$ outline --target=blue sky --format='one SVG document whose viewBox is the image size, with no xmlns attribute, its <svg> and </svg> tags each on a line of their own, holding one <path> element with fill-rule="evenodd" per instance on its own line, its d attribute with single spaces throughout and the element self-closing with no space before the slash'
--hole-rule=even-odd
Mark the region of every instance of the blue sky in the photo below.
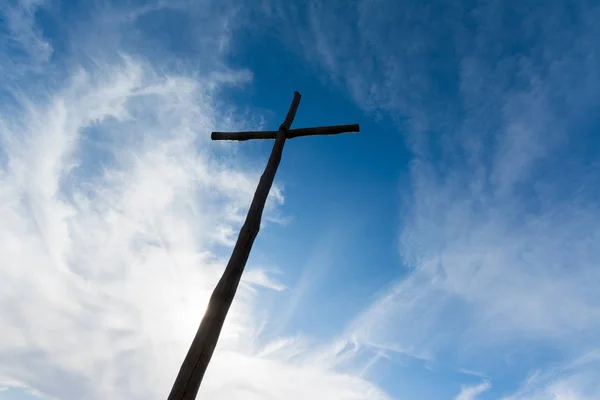
<svg viewBox="0 0 600 400">
<path fill-rule="evenodd" d="M 304 95 L 293 127 L 361 123 L 359 134 L 289 140 L 247 269 L 200 393 L 210 399 L 309 399 L 589 400 L 600 398 L 600 295 L 600 209 L 598 205 L 600 146 L 598 110 L 600 103 L 600 7 L 592 1 L 493 1 L 431 2 L 376 0 L 338 1 L 116 1 L 0 0 L 0 369 L 0 400 L 165 399 L 215 284 L 222 271 L 271 148 L 272 142 L 210 142 L 210 131 L 278 128 L 296 89 Z"/>
</svg>

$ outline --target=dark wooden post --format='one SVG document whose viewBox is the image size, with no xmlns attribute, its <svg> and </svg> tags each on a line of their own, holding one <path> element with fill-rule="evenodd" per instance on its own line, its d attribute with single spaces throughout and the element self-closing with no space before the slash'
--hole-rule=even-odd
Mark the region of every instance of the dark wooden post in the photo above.
<svg viewBox="0 0 600 400">
<path fill-rule="evenodd" d="M 225 133 L 221 132 L 213 132 L 211 138 L 215 140 L 276 139 L 266 167 L 261 177 L 250 207 L 229 261 L 223 274 L 210 297 L 207 310 L 185 358 L 167 400 L 191 400 L 195 399 L 206 370 L 216 346 L 226 317 L 233 300 L 255 239 L 260 229 L 261 220 L 266 201 L 274 180 L 281 158 L 286 139 L 301 136 L 324 135 L 359 131 L 359 125 L 347 125 L 289 130 L 293 121 L 302 96 L 298 92 L 294 92 L 293 100 L 285 119 L 277 131 Z"/>
</svg>

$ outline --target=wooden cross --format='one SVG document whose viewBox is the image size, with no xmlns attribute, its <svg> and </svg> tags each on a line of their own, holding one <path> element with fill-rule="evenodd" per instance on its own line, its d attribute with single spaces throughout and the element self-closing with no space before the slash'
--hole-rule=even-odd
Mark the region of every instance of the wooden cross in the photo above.
<svg viewBox="0 0 600 400">
<path fill-rule="evenodd" d="M 223 274 L 211 295 L 206 312 L 185 358 L 167 400 L 194 400 L 217 343 L 225 319 L 233 300 L 252 247 L 254 241 L 260 229 L 261 220 L 266 201 L 280 162 L 286 139 L 303 136 L 326 135 L 354 132 L 359 132 L 359 124 L 295 129 L 290 129 L 300 102 L 301 96 L 298 92 L 294 92 L 293 100 L 285 119 L 277 131 L 247 132 L 214 132 L 210 135 L 212 140 L 234 140 L 243 141 L 251 139 L 276 139 L 273 148 L 264 172 L 261 177 L 250 207 L 229 261 Z"/>
</svg>

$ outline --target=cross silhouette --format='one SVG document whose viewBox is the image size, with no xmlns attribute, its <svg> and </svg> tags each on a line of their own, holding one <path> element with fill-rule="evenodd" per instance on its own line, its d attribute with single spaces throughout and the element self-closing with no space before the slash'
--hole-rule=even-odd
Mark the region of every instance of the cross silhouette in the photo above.
<svg viewBox="0 0 600 400">
<path fill-rule="evenodd" d="M 211 134 L 211 140 L 234 140 L 243 141 L 253 139 L 276 139 L 272 151 L 255 193 L 245 221 L 241 229 L 230 259 L 222 276 L 211 295 L 206 312 L 185 358 L 167 400 L 194 400 L 215 348 L 227 314 L 234 298 L 254 241 L 260 229 L 261 220 L 266 201 L 274 180 L 281 159 L 285 140 L 302 136 L 327 135 L 355 132 L 360 132 L 359 124 L 317 127 L 297 129 L 290 129 L 300 102 L 301 96 L 298 92 L 294 92 L 293 100 L 284 121 L 277 131 L 215 132 Z"/>
</svg>

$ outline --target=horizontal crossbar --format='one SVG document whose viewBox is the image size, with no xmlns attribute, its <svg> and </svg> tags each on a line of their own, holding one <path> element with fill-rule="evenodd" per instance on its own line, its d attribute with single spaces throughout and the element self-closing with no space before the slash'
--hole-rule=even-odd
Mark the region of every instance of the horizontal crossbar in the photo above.
<svg viewBox="0 0 600 400">
<path fill-rule="evenodd" d="M 304 136 L 331 135 L 346 133 L 359 132 L 360 130 L 359 124 L 353 124 L 349 125 L 341 125 L 294 129 L 289 130 L 286 138 L 289 139 Z M 242 132 L 212 132 L 211 137 L 212 140 L 228 140 L 243 141 L 255 139 L 275 139 L 278 131 L 244 131 Z"/>
</svg>

